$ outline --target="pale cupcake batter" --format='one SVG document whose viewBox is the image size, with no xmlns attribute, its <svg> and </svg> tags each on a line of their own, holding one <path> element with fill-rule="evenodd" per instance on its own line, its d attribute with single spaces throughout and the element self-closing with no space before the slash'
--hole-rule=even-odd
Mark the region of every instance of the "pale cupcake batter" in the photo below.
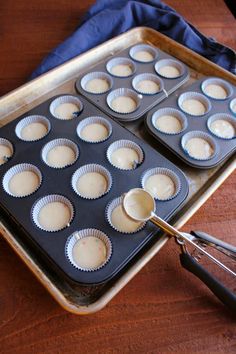
<svg viewBox="0 0 236 354">
<path fill-rule="evenodd" d="M 113 66 L 110 71 L 113 75 L 120 77 L 127 77 L 131 75 L 132 75 L 133 71 L 131 65 L 127 64 L 118 64 Z"/>
<path fill-rule="evenodd" d="M 119 96 L 115 98 L 114 98 L 111 103 L 111 106 L 114 111 L 121 113 L 129 113 L 135 111 L 137 107 L 137 105 L 136 101 L 132 98 L 128 96 Z"/>
<path fill-rule="evenodd" d="M 172 179 L 168 176 L 164 174 L 156 174 L 151 176 L 146 180 L 145 185 L 145 190 L 147 190 L 153 197 L 158 199 L 161 200 L 166 200 L 170 198 L 175 194 L 176 190 L 175 184 L 174 183 Z"/>
<path fill-rule="evenodd" d="M 166 115 L 164 115 L 157 118 L 155 124 L 156 128 L 165 133 L 174 134 L 179 133 L 182 129 L 182 125 L 178 118 L 174 117 L 176 116 Z"/>
<path fill-rule="evenodd" d="M 75 161 L 76 155 L 73 149 L 72 148 L 65 145 L 57 146 L 56 146 L 49 151 L 46 157 L 47 164 L 53 167 L 56 167 L 61 168 L 71 164 Z"/>
<path fill-rule="evenodd" d="M 72 256 L 74 261 L 78 266 L 79 267 L 83 269 L 95 269 L 99 267 L 103 264 L 104 264 L 107 258 L 107 249 L 105 243 L 100 239 L 96 237 L 92 236 L 86 236 L 86 237 L 79 239 L 75 244 L 72 251 Z"/>
<path fill-rule="evenodd" d="M 155 94 L 156 93 L 160 90 L 160 86 L 155 82 L 151 80 L 143 80 L 139 82 L 138 82 L 136 86 L 137 90 L 137 91 L 145 93 Z"/>
<path fill-rule="evenodd" d="M 229 122 L 225 120 L 221 119 L 220 119 L 212 122 L 210 126 L 210 130 L 215 134 L 223 138 L 229 138 L 227 139 L 233 138 L 236 134 L 236 132 L 234 126 Z"/>
<path fill-rule="evenodd" d="M 232 108 L 232 110 L 235 114 L 236 112 L 236 104 L 234 104 Z"/>
<path fill-rule="evenodd" d="M 29 141 L 36 140 L 37 140 L 43 137 L 47 134 L 47 128 L 43 123 L 39 122 L 35 122 L 27 125 L 22 129 L 20 134 L 22 139 Z"/>
<path fill-rule="evenodd" d="M 137 152 L 133 149 L 124 147 L 125 148 L 119 148 L 112 153 L 111 158 L 111 163 L 115 166 L 121 169 L 128 170 L 134 169 L 135 168 L 137 163 L 139 163 L 139 156 Z"/>
<path fill-rule="evenodd" d="M 23 171 L 18 173 L 17 173 L 10 179 L 8 187 L 10 192 L 15 196 L 21 196 L 21 197 L 29 195 L 35 191 L 36 191 L 39 186 L 40 182 L 38 175 L 32 171 Z"/>
<path fill-rule="evenodd" d="M 109 133 L 107 128 L 101 123 L 91 123 L 93 124 L 89 124 L 84 127 L 81 132 L 81 138 L 87 141 L 93 142 L 105 140 L 108 136 Z"/>
<path fill-rule="evenodd" d="M 158 73 L 163 76 L 169 78 L 175 78 L 180 76 L 180 72 L 179 69 L 174 66 L 166 65 L 167 66 L 163 66 L 158 69 Z"/>
<path fill-rule="evenodd" d="M 202 102 L 196 99 L 188 99 L 182 102 L 182 108 L 185 112 L 196 116 L 205 114 L 206 112 L 206 108 Z"/>
<path fill-rule="evenodd" d="M 88 198 L 97 198 L 104 194 L 106 192 L 108 184 L 106 179 L 105 176 L 98 172 L 89 172 L 84 174 L 78 179 L 76 187 L 77 187 L 77 190 L 81 196 Z"/>
<path fill-rule="evenodd" d="M 142 222 L 138 222 L 133 220 L 127 216 L 122 207 L 122 205 L 118 205 L 117 207 L 113 209 L 111 216 L 111 222 L 114 227 L 119 231 L 122 232 L 126 232 L 130 233 L 135 232 L 139 229 L 142 224 Z"/>
<path fill-rule="evenodd" d="M 67 120 L 73 119 L 75 117 L 74 113 L 78 113 L 76 112 L 80 111 L 80 107 L 77 105 L 73 103 L 69 103 L 69 102 L 67 103 L 63 103 L 57 106 L 54 112 L 54 114 L 58 119 Z"/>
<path fill-rule="evenodd" d="M 185 146 L 185 148 L 191 157 L 204 160 L 209 158 L 213 155 L 214 151 L 212 147 L 209 142 L 202 138 L 192 138 L 188 140 Z"/>
<path fill-rule="evenodd" d="M 61 202 L 49 202 L 49 203 L 42 207 L 39 212 L 38 217 L 38 222 L 42 228 L 48 231 L 57 231 L 62 229 L 67 226 L 70 222 L 71 218 L 71 213 L 69 208 L 65 203 Z"/>
<path fill-rule="evenodd" d="M 0 165 L 5 164 L 3 163 L 7 162 L 7 158 L 10 158 L 12 155 L 12 151 L 10 147 L 3 144 L 0 144 Z"/>
<path fill-rule="evenodd" d="M 150 52 L 143 50 L 144 51 L 140 50 L 142 51 L 137 51 L 137 52 L 133 54 L 133 58 L 137 60 L 137 61 L 144 62 L 150 62 L 154 60 L 154 59 L 153 55 Z"/>
<path fill-rule="evenodd" d="M 209 96 L 216 99 L 223 99 L 227 98 L 227 92 L 222 86 L 215 84 L 209 84 L 209 85 L 205 87 L 204 92 Z"/>
<path fill-rule="evenodd" d="M 98 78 L 94 78 L 87 82 L 87 84 L 85 86 L 86 91 L 93 93 L 98 93 L 105 92 L 109 90 L 110 86 L 107 80 L 106 79 Z"/>
</svg>

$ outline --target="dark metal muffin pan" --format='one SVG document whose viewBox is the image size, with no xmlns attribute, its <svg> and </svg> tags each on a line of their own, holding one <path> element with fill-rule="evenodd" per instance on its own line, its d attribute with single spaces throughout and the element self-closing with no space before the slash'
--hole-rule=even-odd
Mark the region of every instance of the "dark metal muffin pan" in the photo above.
<svg viewBox="0 0 236 354">
<path fill-rule="evenodd" d="M 172 93 L 189 79 L 189 73 L 188 68 L 184 63 L 180 62 L 184 69 L 184 72 L 182 76 L 177 78 L 165 78 L 157 74 L 154 67 L 157 61 L 164 59 L 173 59 L 178 60 L 157 48 L 157 57 L 153 62 L 145 63 L 141 63 L 131 58 L 129 54 L 130 49 L 135 46 L 132 46 L 112 56 L 96 66 L 80 75 L 75 84 L 77 91 L 87 98 L 91 102 L 103 111 L 121 121 L 132 121 L 137 119 L 144 115 L 145 113 Z M 135 76 L 145 73 L 149 73 L 154 74 L 163 81 L 165 92 L 163 91 L 153 95 L 144 94 L 140 95 L 141 99 L 140 106 L 134 112 L 130 113 L 120 114 L 112 110 L 108 105 L 106 99 L 108 94 L 112 91 L 119 88 L 126 88 L 134 90 L 132 86 L 132 81 Z M 108 92 L 100 94 L 91 94 L 84 90 L 81 85 L 81 81 L 84 76 L 91 72 L 104 72 L 112 77 L 113 81 L 113 87 Z M 117 57 L 122 57 L 131 59 L 136 64 L 136 71 L 130 77 L 117 77 L 109 74 L 106 68 L 106 64 L 112 59 Z"/>
<path fill-rule="evenodd" d="M 193 116 L 182 111 L 178 104 L 178 99 L 181 94 L 187 92 L 196 92 L 204 94 L 201 88 L 202 83 L 208 78 L 204 78 L 187 87 L 179 89 L 176 93 L 172 95 L 149 112 L 146 117 L 145 122 L 146 127 L 149 133 L 173 152 L 185 162 L 193 167 L 205 169 L 214 167 L 233 154 L 236 149 L 236 138 L 226 139 L 218 137 L 209 130 L 207 126 L 207 122 L 208 118 L 217 113 L 225 113 L 232 116 L 236 123 L 236 121 L 230 108 L 230 103 L 236 94 L 236 87 L 232 85 L 233 92 L 231 96 L 226 99 L 215 99 L 205 95 L 210 102 L 211 104 L 211 108 L 209 112 L 201 116 Z M 187 133 L 193 131 L 200 131 L 206 133 L 211 136 L 216 145 L 217 151 L 216 155 L 207 160 L 198 160 L 189 156 L 189 155 L 185 153 L 181 145 L 181 138 Z M 183 113 L 184 113 L 187 119 L 187 126 L 185 130 L 177 134 L 172 134 L 172 135 L 161 132 L 152 125 L 152 116 L 157 110 L 168 107 L 177 109 Z"/>
<path fill-rule="evenodd" d="M 177 174 L 181 183 L 181 190 L 174 199 L 164 202 L 157 202 L 157 212 L 163 218 L 168 220 L 185 199 L 188 193 L 188 183 L 183 173 L 172 163 L 144 142 L 103 113 L 82 97 L 78 96 L 82 102 L 84 107 L 79 116 L 71 120 L 60 120 L 53 117 L 49 111 L 49 105 L 57 96 L 48 100 L 0 129 L 0 136 L 9 140 L 14 146 L 14 153 L 11 159 L 0 167 L 1 184 L 0 189 L 0 208 L 10 216 L 15 224 L 22 230 L 27 240 L 35 247 L 39 254 L 56 272 L 62 275 L 69 281 L 73 283 L 88 284 L 102 283 L 110 279 L 128 263 L 147 242 L 156 237 L 156 229 L 150 222 L 140 231 L 131 235 L 123 234 L 115 231 L 109 224 L 105 217 L 105 210 L 107 205 L 111 200 L 132 188 L 141 186 L 141 177 L 144 171 L 157 166 L 169 168 Z M 66 258 L 65 253 L 65 246 L 68 238 L 73 232 L 87 228 L 95 228 L 105 233 L 111 239 L 113 252 L 109 262 L 102 268 L 96 271 L 86 272 L 74 268 Z M 74 207 L 75 214 L 70 226 L 58 232 L 47 232 L 40 229 L 34 224 L 31 214 L 32 207 L 40 198 L 50 194 L 60 194 L 70 200 Z M 109 193 L 96 200 L 87 200 L 79 197 L 73 190 L 71 184 L 71 178 L 73 174 L 79 167 L 91 163 L 99 163 L 111 172 L 113 184 Z M 42 174 L 42 184 L 36 192 L 27 197 L 21 198 L 12 197 L 5 192 L 2 185 L 3 176 L 12 166 L 24 162 L 31 163 L 39 168 Z M 124 171 L 113 167 L 106 158 L 106 151 L 110 144 L 120 139 L 128 139 L 137 143 L 142 149 L 145 155 L 143 163 L 134 170 Z M 41 151 L 44 144 L 56 138 L 63 138 L 70 139 L 78 145 L 80 154 L 76 162 L 72 165 L 62 169 L 51 168 L 44 163 L 41 157 Z M 108 120 L 112 126 L 112 134 L 106 141 L 92 144 L 81 140 L 77 135 L 76 128 L 80 121 L 90 116 L 101 116 Z M 19 139 L 15 133 L 15 127 L 22 118 L 34 114 L 43 115 L 48 118 L 51 124 L 51 130 L 47 136 L 38 141 L 32 142 L 26 142 Z"/>
</svg>

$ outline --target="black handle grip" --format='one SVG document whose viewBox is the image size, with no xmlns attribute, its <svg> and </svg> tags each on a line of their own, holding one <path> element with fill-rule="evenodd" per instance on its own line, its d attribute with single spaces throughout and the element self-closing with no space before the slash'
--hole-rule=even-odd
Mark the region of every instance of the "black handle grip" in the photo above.
<svg viewBox="0 0 236 354">
<path fill-rule="evenodd" d="M 187 253 L 181 253 L 180 256 L 181 265 L 187 270 L 197 276 L 215 295 L 215 296 L 231 310 L 233 311 L 233 314 L 236 314 L 236 295 L 228 289 L 221 283 L 201 265 L 189 254 Z"/>
</svg>

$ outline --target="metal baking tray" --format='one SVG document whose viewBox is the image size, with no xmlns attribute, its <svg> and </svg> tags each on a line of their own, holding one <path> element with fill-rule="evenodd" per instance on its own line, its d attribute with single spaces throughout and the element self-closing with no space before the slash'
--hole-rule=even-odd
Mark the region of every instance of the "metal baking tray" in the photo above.
<svg viewBox="0 0 236 354">
<path fill-rule="evenodd" d="M 88 67 L 94 66 L 103 61 L 110 56 L 138 43 L 147 43 L 157 47 L 185 63 L 190 69 L 190 84 L 204 76 L 217 76 L 227 80 L 235 85 L 236 81 L 235 76 L 199 55 L 181 45 L 156 31 L 145 27 L 139 27 L 121 35 L 73 59 L 57 68 L 26 84 L 1 98 L 0 103 L 0 122 L 2 126 L 11 121 L 53 96 L 66 92 L 75 93 L 74 85 L 78 76 L 86 72 Z M 41 262 L 28 243 L 23 241 L 20 229 L 14 227 L 9 218 L 1 214 L 0 228 L 2 236 L 9 244 L 42 284 L 60 305 L 66 310 L 76 314 L 89 314 L 101 310 L 158 252 L 164 246 L 168 239 L 166 235 L 162 234 L 145 248 L 123 271 L 120 275 L 102 286 L 73 288 L 59 277 Z M 235 156 L 231 156 L 227 161 L 215 168 L 208 170 L 197 170 L 186 165 L 168 152 L 146 132 L 143 122 L 138 121 L 128 124 L 128 128 L 145 140 L 160 152 L 166 156 L 185 172 L 190 184 L 190 191 L 186 202 L 171 221 L 177 228 L 182 227 L 235 169 L 236 165 Z"/>
</svg>

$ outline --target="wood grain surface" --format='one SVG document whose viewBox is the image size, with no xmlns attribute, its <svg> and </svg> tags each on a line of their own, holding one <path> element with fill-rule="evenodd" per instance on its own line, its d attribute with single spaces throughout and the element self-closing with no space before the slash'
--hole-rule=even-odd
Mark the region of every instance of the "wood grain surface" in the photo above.
<svg viewBox="0 0 236 354">
<path fill-rule="evenodd" d="M 203 284 L 180 267 L 176 244 L 171 240 L 160 252 L 120 293 L 104 310 L 88 317 L 80 317 L 67 313 L 59 307 L 39 283 L 34 278 L 5 242 L 0 240 L 0 353 L 159 353 L 236 353 L 236 323 L 234 318 Z M 32 71 L 49 51 L 67 37 L 77 26 L 82 15 L 93 1 L 89 0 L 78 1 L 66 0 L 34 0 L 30 2 L 25 0 L 0 0 L 0 95 L 4 94 L 25 82 Z M 235 172 L 185 226 L 184 230 L 203 230 L 236 245 L 236 176 Z M 177 10 L 204 33 L 231 47 L 236 49 L 236 21 L 222 0 L 168 0 L 168 4 Z M 235 289 L 235 280 L 222 274 L 218 274 L 225 284 Z M 206 261 L 209 271 L 218 272 L 215 266 Z M 234 267 L 233 263 L 229 261 L 227 265 Z"/>
</svg>

